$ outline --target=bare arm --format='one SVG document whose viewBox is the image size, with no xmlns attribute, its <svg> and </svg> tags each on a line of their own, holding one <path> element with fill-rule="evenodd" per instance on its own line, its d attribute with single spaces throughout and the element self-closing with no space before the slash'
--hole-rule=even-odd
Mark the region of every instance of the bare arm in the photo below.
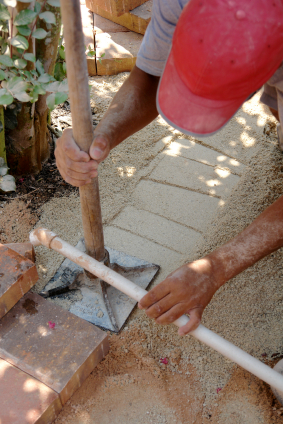
<svg viewBox="0 0 283 424">
<path fill-rule="evenodd" d="M 150 291 L 139 303 L 139 307 L 146 310 L 147 315 L 155 319 L 159 324 L 169 324 L 185 313 L 190 315 L 190 322 L 179 330 L 179 334 L 183 335 L 195 329 L 199 325 L 203 311 L 210 301 L 215 293 L 224 283 L 272 252 L 283 246 L 283 195 L 262 213 L 259 217 L 242 232 L 230 241 L 202 259 L 184 265 L 172 273 L 162 282 Z"/>
<path fill-rule="evenodd" d="M 80 150 L 73 140 L 71 129 L 64 131 L 63 135 L 57 142 L 55 153 L 58 168 L 63 178 L 69 183 L 75 186 L 81 186 L 90 182 L 91 178 L 95 177 L 97 173 L 98 164 L 106 158 L 112 148 L 116 146 L 128 137 L 147 125 L 158 116 L 156 105 L 156 95 L 159 79 L 160 78 L 147 74 L 135 66 L 128 78 L 115 96 L 103 118 L 95 130 L 94 139 L 88 154 Z"/>
</svg>

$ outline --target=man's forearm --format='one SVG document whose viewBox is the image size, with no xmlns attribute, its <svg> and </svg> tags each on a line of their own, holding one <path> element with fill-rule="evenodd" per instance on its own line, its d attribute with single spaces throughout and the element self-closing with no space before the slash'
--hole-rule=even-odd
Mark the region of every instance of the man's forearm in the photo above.
<svg viewBox="0 0 283 424">
<path fill-rule="evenodd" d="M 158 112 L 156 106 L 156 95 L 159 78 L 145 73 L 135 66 L 129 77 L 115 96 L 103 118 L 95 130 L 95 135 L 103 134 L 109 139 L 111 149 L 128 137 L 143 128 L 158 116 Z"/>
<path fill-rule="evenodd" d="M 254 221 L 242 232 L 230 241 L 219 248 L 207 256 L 219 286 L 223 285 L 224 283 L 272 252 L 283 246 L 283 196 L 269 207 Z"/>
</svg>

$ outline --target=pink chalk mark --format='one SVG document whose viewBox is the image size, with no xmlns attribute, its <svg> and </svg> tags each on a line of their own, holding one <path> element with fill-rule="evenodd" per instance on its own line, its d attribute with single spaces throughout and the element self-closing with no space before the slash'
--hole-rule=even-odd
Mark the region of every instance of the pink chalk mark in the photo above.
<svg viewBox="0 0 283 424">
<path fill-rule="evenodd" d="M 216 390 L 217 394 L 223 389 L 221 388 L 217 388 Z"/>
<path fill-rule="evenodd" d="M 50 329 L 54 329 L 55 327 L 55 323 L 52 323 L 52 321 L 48 321 L 48 324 Z"/>
<path fill-rule="evenodd" d="M 160 362 L 166 365 L 168 364 L 168 360 L 165 356 L 165 358 L 160 358 Z"/>
</svg>

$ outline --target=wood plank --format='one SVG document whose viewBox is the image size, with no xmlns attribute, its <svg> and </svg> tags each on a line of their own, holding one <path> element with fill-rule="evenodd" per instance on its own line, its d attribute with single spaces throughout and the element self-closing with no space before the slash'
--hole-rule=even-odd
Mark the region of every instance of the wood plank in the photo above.
<svg viewBox="0 0 283 424">
<path fill-rule="evenodd" d="M 86 5 L 90 10 L 94 11 L 93 9 L 96 5 L 100 8 L 113 15 L 118 16 L 131 11 L 147 1 L 148 0 L 86 0 Z"/>
<path fill-rule="evenodd" d="M 113 75 L 122 72 L 130 72 L 135 64 L 137 55 L 142 41 L 142 35 L 131 32 L 122 32 L 118 33 L 108 33 L 98 34 L 96 37 L 97 69 L 97 75 Z"/>
<path fill-rule="evenodd" d="M 86 5 L 94 14 L 94 29 L 96 33 L 101 32 L 96 30 L 97 25 L 95 23 L 95 15 L 98 15 L 111 21 L 115 23 L 125 27 L 130 30 L 142 34 L 144 34 L 149 23 L 150 22 L 153 2 L 152 0 L 148 0 L 143 4 L 129 12 L 123 14 L 119 16 L 111 13 L 100 7 L 92 0 L 86 0 Z M 115 31 L 105 30 L 104 32 L 117 32 Z"/>
</svg>

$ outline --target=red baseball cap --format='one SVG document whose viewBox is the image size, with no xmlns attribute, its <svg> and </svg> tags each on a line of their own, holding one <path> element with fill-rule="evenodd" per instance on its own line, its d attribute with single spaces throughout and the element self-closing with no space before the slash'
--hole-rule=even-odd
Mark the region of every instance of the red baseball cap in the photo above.
<svg viewBox="0 0 283 424">
<path fill-rule="evenodd" d="M 260 88 L 275 72 L 283 60 L 283 0 L 191 0 L 184 9 L 177 24 L 173 37 L 171 50 L 159 85 L 157 97 L 157 106 L 160 113 L 167 122 L 184 133 L 192 135 L 208 136 L 220 130 L 232 117 L 250 95 Z"/>
</svg>

